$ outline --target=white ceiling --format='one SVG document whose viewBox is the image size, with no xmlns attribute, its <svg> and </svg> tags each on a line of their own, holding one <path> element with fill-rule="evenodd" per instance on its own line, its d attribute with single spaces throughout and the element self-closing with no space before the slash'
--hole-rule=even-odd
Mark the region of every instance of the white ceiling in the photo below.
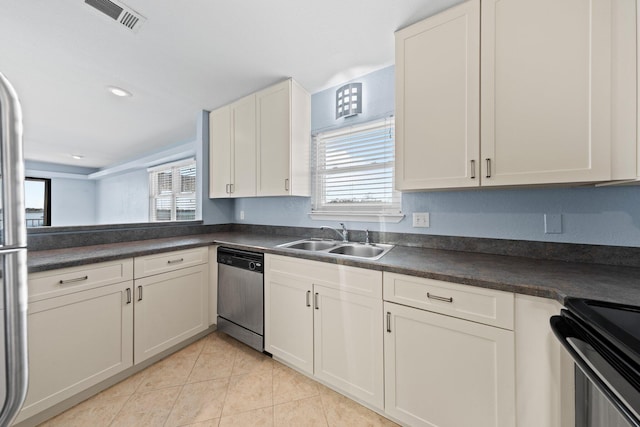
<svg viewBox="0 0 640 427">
<path fill-rule="evenodd" d="M 148 19 L 136 34 L 79 0 L 0 0 L 0 71 L 11 81 L 19 95 L 24 115 L 25 158 L 32 160 L 89 167 L 110 166 L 170 144 L 192 141 L 195 137 L 197 111 L 218 107 L 291 75 L 311 93 L 336 85 L 368 72 L 394 64 L 394 31 L 447 8 L 461 0 L 240 0 L 215 1 L 207 0 L 124 0 L 125 4 Z M 120 86 L 133 93 L 132 98 L 118 98 L 105 91 L 108 85 Z M 71 159 L 71 154 L 81 154 L 86 157 L 79 161 Z"/>
</svg>

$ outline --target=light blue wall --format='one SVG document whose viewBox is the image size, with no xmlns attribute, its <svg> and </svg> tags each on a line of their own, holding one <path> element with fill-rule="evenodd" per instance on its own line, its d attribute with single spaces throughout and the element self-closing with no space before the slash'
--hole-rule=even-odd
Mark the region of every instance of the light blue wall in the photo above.
<svg viewBox="0 0 640 427">
<path fill-rule="evenodd" d="M 97 192 L 96 203 L 97 208 L 96 221 L 97 224 L 111 224 L 126 223 L 149 222 L 149 175 L 146 168 L 104 178 L 96 181 Z"/>
<path fill-rule="evenodd" d="M 408 216 L 398 224 L 347 223 L 349 228 L 441 235 L 479 237 L 640 247 L 640 186 L 596 188 L 587 187 L 563 188 L 496 190 L 477 190 L 411 193 L 403 193 L 403 212 Z M 312 95 L 312 132 L 339 126 L 343 123 L 366 121 L 383 116 L 394 110 L 394 67 L 389 67 L 354 80 L 363 82 L 364 99 L 363 114 L 355 118 L 335 120 L 333 106 L 336 87 Z M 233 221 L 238 223 L 293 226 L 318 227 L 332 222 L 311 220 L 308 216 L 311 206 L 309 198 L 288 197 L 236 199 L 234 206 Z M 562 234 L 544 234 L 544 218 L 545 214 L 562 214 Z M 412 212 L 429 212 L 431 228 L 413 228 L 411 222 Z M 240 211 L 244 212 L 245 220 L 240 220 Z"/>
<path fill-rule="evenodd" d="M 94 181 L 82 179 L 51 178 L 51 226 L 58 226 L 90 225 L 95 224 L 96 218 L 96 186 Z"/>
</svg>

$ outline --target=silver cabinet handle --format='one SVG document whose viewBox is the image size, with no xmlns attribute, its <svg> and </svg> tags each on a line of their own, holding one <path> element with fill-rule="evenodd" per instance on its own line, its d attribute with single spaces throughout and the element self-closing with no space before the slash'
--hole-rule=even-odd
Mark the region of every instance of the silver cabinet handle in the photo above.
<svg viewBox="0 0 640 427">
<path fill-rule="evenodd" d="M 231 184 L 226 184 L 225 187 L 225 193 L 229 194 L 230 193 L 229 186 Z"/>
<path fill-rule="evenodd" d="M 315 293 L 314 296 L 314 308 L 317 310 L 319 310 L 318 299 L 319 294 L 317 293 Z"/>
<path fill-rule="evenodd" d="M 66 284 L 79 282 L 83 281 L 88 280 L 88 275 L 85 276 L 72 279 L 60 280 L 59 283 L 61 285 Z"/>
<path fill-rule="evenodd" d="M 388 312 L 386 314 L 386 330 L 389 334 L 391 331 L 391 314 L 392 313 Z"/>
<path fill-rule="evenodd" d="M 487 169 L 486 174 L 486 178 L 491 178 L 491 160 L 490 158 L 486 158 L 486 167 Z"/>
<path fill-rule="evenodd" d="M 143 288 L 142 286 L 138 286 L 138 300 L 136 301 L 142 301 L 143 295 Z"/>
<path fill-rule="evenodd" d="M 306 293 L 306 306 L 309 307 L 311 306 L 310 300 L 310 296 L 311 292 L 309 289 Z"/>
<path fill-rule="evenodd" d="M 289 178 L 285 179 L 285 191 L 289 191 L 289 179 L 287 179 Z"/>
<path fill-rule="evenodd" d="M 475 164 L 475 160 L 472 160 L 470 161 L 471 165 L 471 174 L 470 178 L 473 179 L 477 178 L 476 177 Z"/>
<path fill-rule="evenodd" d="M 167 265 L 168 264 L 180 263 L 184 261 L 183 257 L 182 259 L 181 257 L 180 259 L 170 260 L 167 261 Z"/>
<path fill-rule="evenodd" d="M 230 192 L 230 194 L 234 193 L 235 189 L 234 190 L 235 185 L 233 184 L 229 184 Z"/>
<path fill-rule="evenodd" d="M 126 288 L 126 296 L 127 294 L 126 300 L 126 304 L 131 304 L 132 301 L 131 288 Z"/>
<path fill-rule="evenodd" d="M 452 297 L 448 297 L 448 298 L 435 295 L 431 294 L 428 291 L 427 293 L 427 298 L 450 303 L 454 302 Z"/>
</svg>

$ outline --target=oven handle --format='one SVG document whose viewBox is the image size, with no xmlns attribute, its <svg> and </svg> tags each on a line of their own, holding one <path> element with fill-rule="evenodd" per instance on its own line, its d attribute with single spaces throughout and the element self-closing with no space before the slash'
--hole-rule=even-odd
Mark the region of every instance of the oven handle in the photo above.
<svg viewBox="0 0 640 427">
<path fill-rule="evenodd" d="M 580 333 L 576 327 L 571 324 L 573 322 L 561 316 L 552 316 L 550 319 L 550 326 L 556 337 L 567 351 L 575 363 L 593 384 L 611 403 L 632 426 L 636 427 L 640 427 L 640 421 L 635 416 L 605 383 L 568 341 L 568 338 L 573 337 L 580 338 Z"/>
</svg>

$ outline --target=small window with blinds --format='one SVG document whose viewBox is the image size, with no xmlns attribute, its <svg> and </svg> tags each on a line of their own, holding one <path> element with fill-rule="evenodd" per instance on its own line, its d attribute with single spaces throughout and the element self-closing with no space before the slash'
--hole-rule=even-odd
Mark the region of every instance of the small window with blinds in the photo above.
<svg viewBox="0 0 640 427">
<path fill-rule="evenodd" d="M 168 221 L 187 221 L 196 219 L 196 164 L 194 159 L 154 167 L 149 169 L 150 191 L 150 219 L 155 222 Z"/>
<path fill-rule="evenodd" d="M 401 216 L 401 193 L 394 190 L 394 156 L 395 152 L 394 117 L 384 119 L 317 134 L 314 138 L 314 169 L 312 219 L 314 214 L 325 215 L 349 215 Z"/>
</svg>

